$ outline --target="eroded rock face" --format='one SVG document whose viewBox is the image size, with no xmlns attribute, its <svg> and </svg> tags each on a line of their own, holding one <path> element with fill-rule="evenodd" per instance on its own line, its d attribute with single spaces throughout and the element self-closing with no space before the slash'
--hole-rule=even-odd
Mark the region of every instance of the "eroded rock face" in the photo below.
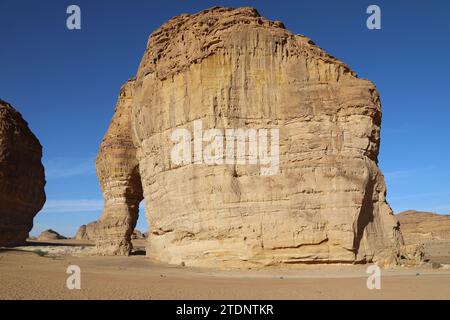
<svg viewBox="0 0 450 320">
<path fill-rule="evenodd" d="M 24 244 L 33 225 L 33 218 L 43 206 L 45 201 L 45 193 L 44 188 L 45 184 L 44 169 L 41 162 L 42 154 L 42 147 L 38 140 L 28 127 L 27 123 L 17 111 L 7 102 L 0 100 L 0 246 L 14 246 Z"/>
<path fill-rule="evenodd" d="M 145 198 L 149 229 L 147 255 L 159 261 L 189 265 L 226 266 L 375 261 L 394 255 L 402 243 L 398 223 L 386 201 L 386 188 L 383 176 L 377 165 L 380 137 L 381 113 L 379 96 L 372 82 L 358 78 L 348 66 L 324 52 L 305 36 L 291 34 L 280 22 L 273 22 L 263 18 L 252 8 L 213 8 L 194 15 L 182 15 L 174 18 L 152 33 L 135 79 L 122 88 L 114 117 L 102 143 L 97 162 L 97 169 L 106 203 L 105 211 L 99 222 L 104 236 L 96 243 L 101 253 L 125 254 L 130 252 L 130 236 L 136 222 L 138 202 Z M 170 137 L 175 128 L 193 129 L 194 120 L 202 120 L 203 129 L 279 129 L 279 169 L 276 175 L 261 175 L 261 164 L 198 164 L 176 165 L 170 159 L 174 144 Z"/>
<path fill-rule="evenodd" d="M 89 240 L 94 241 L 98 240 L 100 231 L 99 232 L 98 225 L 98 221 L 94 221 L 86 225 L 81 225 L 77 231 L 75 238 L 77 240 Z M 141 240 L 146 238 L 146 235 L 136 229 L 135 228 L 132 232 L 130 240 Z"/>
<path fill-rule="evenodd" d="M 81 225 L 78 229 L 76 234 L 74 238 L 77 240 L 89 240 L 89 238 L 86 232 L 86 225 Z"/>
<path fill-rule="evenodd" d="M 96 240 L 98 236 L 99 232 L 97 228 L 98 223 L 99 222 L 95 221 L 85 225 L 81 225 L 77 231 L 75 238 L 77 240 Z"/>
</svg>

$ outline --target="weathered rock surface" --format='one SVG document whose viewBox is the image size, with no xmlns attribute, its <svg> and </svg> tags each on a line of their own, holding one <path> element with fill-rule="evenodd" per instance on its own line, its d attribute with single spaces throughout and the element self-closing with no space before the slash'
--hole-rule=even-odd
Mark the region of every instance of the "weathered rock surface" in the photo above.
<svg viewBox="0 0 450 320">
<path fill-rule="evenodd" d="M 81 225 L 78 229 L 74 238 L 77 240 L 89 240 L 89 238 L 86 232 L 86 225 Z"/>
<path fill-rule="evenodd" d="M 99 224 L 95 221 L 90 223 L 89 224 L 80 226 L 76 233 L 75 238 L 77 240 L 96 240 L 97 238 L 98 231 L 97 230 L 97 224 Z"/>
<path fill-rule="evenodd" d="M 386 188 L 383 176 L 377 165 L 380 142 L 381 111 L 379 95 L 373 83 L 357 76 L 348 66 L 326 53 L 305 36 L 292 34 L 279 22 L 273 22 L 263 18 L 252 8 L 213 8 L 193 15 L 185 14 L 174 18 L 152 33 L 135 79 L 126 83 L 121 91 L 113 119 L 101 145 L 97 160 L 97 171 L 105 200 L 105 209 L 99 223 L 98 251 L 102 254 L 128 254 L 131 249 L 130 238 L 137 219 L 139 202 L 145 197 L 147 220 L 150 227 L 146 253 L 153 259 L 174 264 L 230 266 L 341 262 L 346 263 L 377 261 L 394 258 L 403 242 L 398 224 L 386 200 Z M 192 131 L 194 120 L 202 120 L 203 130 L 211 128 L 224 129 L 279 129 L 279 169 L 276 175 L 261 175 L 261 164 L 199 164 L 175 165 L 170 158 L 172 147 L 171 134 L 175 128 L 185 128 Z"/>
<path fill-rule="evenodd" d="M 130 80 L 122 87 L 115 111 L 114 117 L 102 142 L 96 161 L 96 168 L 105 202 L 105 208 L 99 222 L 93 226 L 97 248 L 100 254 L 109 254 L 118 255 L 129 254 L 132 248 L 131 237 L 138 218 L 139 204 L 143 199 L 141 182 L 136 151 L 131 135 L 131 106 L 134 81 Z"/>
<path fill-rule="evenodd" d="M 30 130 L 27 123 L 17 111 L 7 102 L 0 100 L 0 246 L 14 246 L 24 244 L 33 225 L 33 218 L 43 206 L 45 201 L 45 193 L 44 188 L 45 184 L 44 169 L 41 162 L 42 154 L 42 147 L 35 135 Z"/>
<path fill-rule="evenodd" d="M 51 229 L 50 229 L 43 231 L 36 239 L 36 240 L 41 241 L 51 240 L 55 240 L 68 239 L 57 232 Z"/>
<path fill-rule="evenodd" d="M 400 222 L 405 244 L 414 244 L 431 242 L 436 241 L 450 241 L 450 216 L 427 212 L 423 212 L 410 210 L 398 213 L 397 217 Z"/>
</svg>

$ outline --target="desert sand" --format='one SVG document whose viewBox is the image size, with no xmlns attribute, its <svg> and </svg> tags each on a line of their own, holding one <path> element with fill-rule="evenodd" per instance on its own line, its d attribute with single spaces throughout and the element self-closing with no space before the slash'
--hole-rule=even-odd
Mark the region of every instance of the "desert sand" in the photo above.
<svg viewBox="0 0 450 320">
<path fill-rule="evenodd" d="M 144 241 L 134 241 L 134 255 L 127 256 L 106 257 L 89 255 L 93 247 L 92 242 L 67 239 L 44 242 L 30 241 L 28 246 L 0 250 L 0 299 L 450 299 L 450 246 L 446 243 L 439 252 L 439 259 L 443 265 L 435 270 L 428 265 L 411 268 L 403 267 L 382 270 L 381 289 L 368 290 L 366 284 L 368 275 L 366 271 L 367 265 L 297 265 L 288 269 L 272 268 L 244 270 L 223 270 L 177 266 L 156 263 L 145 257 L 143 249 Z M 66 288 L 66 270 L 69 265 L 78 265 L 81 269 L 81 290 L 70 290 Z"/>
</svg>

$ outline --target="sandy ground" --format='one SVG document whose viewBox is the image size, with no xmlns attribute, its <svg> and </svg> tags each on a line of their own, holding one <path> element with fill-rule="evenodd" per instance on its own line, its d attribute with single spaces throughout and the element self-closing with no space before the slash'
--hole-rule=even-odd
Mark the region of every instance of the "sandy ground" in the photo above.
<svg viewBox="0 0 450 320">
<path fill-rule="evenodd" d="M 401 268 L 389 270 L 382 270 L 381 290 L 369 290 L 366 285 L 367 279 L 366 266 L 330 265 L 307 265 L 294 270 L 267 269 L 261 270 L 216 270 L 165 265 L 149 261 L 142 253 L 142 242 L 135 243 L 137 255 L 126 257 L 101 257 L 88 255 L 93 246 L 87 242 L 67 240 L 48 243 L 33 243 L 29 246 L 12 249 L 0 249 L 0 299 L 271 299 L 450 299 L 450 264 L 436 270 L 429 267 Z M 81 290 L 68 290 L 66 284 L 67 275 L 66 270 L 69 265 L 78 265 L 81 269 Z M 449 261 L 448 257 L 439 256 L 442 262 Z"/>
</svg>

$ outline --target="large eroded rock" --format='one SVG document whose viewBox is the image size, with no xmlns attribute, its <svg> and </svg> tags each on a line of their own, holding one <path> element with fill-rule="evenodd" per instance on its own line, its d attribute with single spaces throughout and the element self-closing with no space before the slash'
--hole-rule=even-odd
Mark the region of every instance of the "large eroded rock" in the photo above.
<svg viewBox="0 0 450 320">
<path fill-rule="evenodd" d="M 396 254 L 402 240 L 397 221 L 386 201 L 386 188 L 383 176 L 377 165 L 380 137 L 381 114 L 379 94 L 372 82 L 358 78 L 348 66 L 326 53 L 305 36 L 292 34 L 279 22 L 273 22 L 263 18 L 252 8 L 213 8 L 193 15 L 185 14 L 174 18 L 152 33 L 136 76 L 122 88 L 114 117 L 102 143 L 97 160 L 97 171 L 105 199 L 105 210 L 99 222 L 100 238 L 97 242 L 99 252 L 105 254 L 128 254 L 131 247 L 130 237 L 136 222 L 139 202 L 144 198 L 149 229 L 147 255 L 159 261 L 189 265 L 230 266 L 307 263 L 358 262 L 377 261 Z M 201 121 L 204 129 L 279 129 L 279 167 L 270 175 L 264 173 L 263 164 L 175 164 L 171 159 L 174 143 L 170 138 L 176 127 L 194 131 L 194 121 Z M 212 141 L 204 141 L 203 149 Z"/>
<path fill-rule="evenodd" d="M 41 162 L 42 152 L 42 147 L 38 140 L 30 130 L 27 123 L 17 111 L 7 102 L 0 100 L 0 246 L 14 246 L 24 244 L 33 225 L 33 218 L 43 206 L 45 201 L 45 193 L 44 188 L 45 184 L 44 169 Z"/>
</svg>

